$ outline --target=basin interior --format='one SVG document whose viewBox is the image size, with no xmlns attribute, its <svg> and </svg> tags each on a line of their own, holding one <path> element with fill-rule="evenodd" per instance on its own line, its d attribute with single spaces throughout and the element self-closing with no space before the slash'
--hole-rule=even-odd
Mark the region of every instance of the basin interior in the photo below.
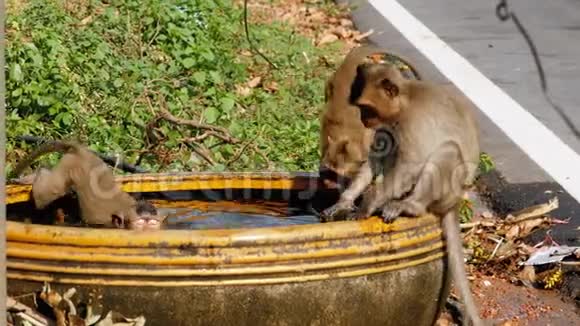
<svg viewBox="0 0 580 326">
<path fill-rule="evenodd" d="M 338 192 L 330 190 L 321 190 L 309 193 L 301 189 L 216 189 L 186 190 L 159 192 L 131 192 L 136 199 L 146 199 L 152 201 L 161 214 L 167 215 L 166 229 L 221 229 L 244 228 L 269 227 L 320 223 L 316 213 L 331 205 L 338 197 Z M 79 208 L 76 197 L 73 193 L 57 200 L 43 210 L 36 210 L 31 200 L 7 205 L 7 220 L 50 225 L 55 224 L 58 215 L 64 215 L 65 226 L 83 226 L 79 217 Z"/>
</svg>

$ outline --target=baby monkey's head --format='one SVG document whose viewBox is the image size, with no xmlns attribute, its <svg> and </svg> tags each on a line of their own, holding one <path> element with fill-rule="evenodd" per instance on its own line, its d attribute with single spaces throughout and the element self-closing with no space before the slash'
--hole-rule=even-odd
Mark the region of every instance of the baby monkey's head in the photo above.
<svg viewBox="0 0 580 326">
<path fill-rule="evenodd" d="M 361 165 L 368 159 L 370 144 L 372 140 L 373 131 L 369 129 L 361 129 L 351 135 L 345 132 L 340 135 L 327 135 L 326 140 L 326 145 L 324 149 L 319 171 L 321 179 L 325 182 L 325 187 L 334 188 L 346 185 L 350 179 L 354 178 L 360 169 Z"/>
<path fill-rule="evenodd" d="M 162 229 L 163 223 L 167 216 L 159 215 L 157 210 L 153 204 L 146 200 L 138 200 L 135 205 L 131 207 L 130 211 L 124 216 L 125 220 L 122 219 L 116 216 L 113 216 L 113 223 L 119 228 L 124 228 L 134 230 L 157 230 Z"/>
<path fill-rule="evenodd" d="M 366 128 L 376 128 L 382 124 L 394 121 L 400 112 L 403 98 L 402 94 L 405 93 L 405 85 L 408 81 L 403 76 L 397 67 L 391 64 L 377 63 L 364 63 L 357 66 L 356 75 L 352 84 L 349 102 L 353 105 L 359 107 L 361 114 L 361 120 Z"/>
</svg>

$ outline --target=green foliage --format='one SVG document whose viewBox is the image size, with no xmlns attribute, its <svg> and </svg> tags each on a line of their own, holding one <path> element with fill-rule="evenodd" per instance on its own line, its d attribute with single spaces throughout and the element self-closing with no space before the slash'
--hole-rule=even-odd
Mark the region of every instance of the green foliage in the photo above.
<svg viewBox="0 0 580 326">
<path fill-rule="evenodd" d="M 331 54 L 331 48 L 319 49 L 284 24 L 252 25 L 253 38 L 263 52 L 275 61 L 280 70 L 266 71 L 269 66 L 260 58 L 239 56 L 242 51 L 249 51 L 241 20 L 241 8 L 234 6 L 231 0 L 117 0 L 103 2 L 95 0 L 59 1 L 55 0 L 28 0 L 18 12 L 9 12 L 7 18 L 7 112 L 8 160 L 13 161 L 29 147 L 13 138 L 18 135 L 29 134 L 49 138 L 79 138 L 90 145 L 92 149 L 105 153 L 124 152 L 128 161 L 133 162 L 148 148 L 149 152 L 145 155 L 141 165 L 154 171 L 175 169 L 184 170 L 225 169 L 244 170 L 264 169 L 268 164 L 258 152 L 263 152 L 271 162 L 271 168 L 290 170 L 314 170 L 318 160 L 318 113 L 322 100 L 323 79 L 329 74 L 329 68 L 317 60 L 305 60 Z M 154 120 L 162 106 L 176 117 L 224 127 L 240 142 L 227 144 L 211 136 L 194 144 L 183 139 L 202 135 L 204 130 L 159 121 L 154 130 L 162 136 L 163 142 L 152 150 L 147 135 L 147 128 Z M 236 91 L 257 73 L 262 77 L 264 82 L 277 83 L 277 90 L 256 87 L 246 97 Z M 213 165 L 195 154 L 194 147 L 202 147 L 209 150 Z M 234 160 L 235 156 L 248 140 L 253 143 Z"/>
<path fill-rule="evenodd" d="M 473 208 L 473 204 L 471 200 L 467 199 L 462 199 L 462 200 L 459 207 L 459 214 L 460 222 L 462 223 L 466 223 L 470 221 L 473 217 L 474 213 Z"/>
<path fill-rule="evenodd" d="M 495 169 L 495 165 L 490 155 L 484 152 L 483 151 L 480 155 L 479 169 L 481 174 L 485 174 L 488 173 L 494 169 Z"/>
</svg>

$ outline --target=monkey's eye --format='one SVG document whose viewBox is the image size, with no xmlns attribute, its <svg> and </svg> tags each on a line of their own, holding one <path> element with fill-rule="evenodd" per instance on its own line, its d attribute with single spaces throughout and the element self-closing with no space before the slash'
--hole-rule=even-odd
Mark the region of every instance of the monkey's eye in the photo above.
<svg viewBox="0 0 580 326">
<path fill-rule="evenodd" d="M 150 225 L 158 225 L 159 223 L 159 221 L 155 219 L 151 219 L 146 222 Z"/>
<path fill-rule="evenodd" d="M 360 105 L 361 120 L 365 121 L 366 120 L 373 119 L 377 117 L 377 113 L 376 112 L 372 107 L 365 105 Z"/>
<path fill-rule="evenodd" d="M 146 222 L 145 221 L 144 219 L 139 219 L 134 222 L 134 223 L 138 225 L 142 225 Z"/>
</svg>

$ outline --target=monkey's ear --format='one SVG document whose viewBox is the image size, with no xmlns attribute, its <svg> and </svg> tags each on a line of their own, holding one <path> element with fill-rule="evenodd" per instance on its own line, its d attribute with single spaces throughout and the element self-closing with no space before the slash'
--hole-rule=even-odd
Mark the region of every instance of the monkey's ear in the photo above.
<svg viewBox="0 0 580 326">
<path fill-rule="evenodd" d="M 332 144 L 334 143 L 334 139 L 329 135 L 328 134 L 327 139 L 328 144 Z"/>
<path fill-rule="evenodd" d="M 385 79 L 382 79 L 380 84 L 381 86 L 385 91 L 389 97 L 393 98 L 399 95 L 399 87 L 388 78 L 383 78 Z"/>
<path fill-rule="evenodd" d="M 124 218 L 121 216 L 115 214 L 113 215 L 112 216 L 112 221 L 113 225 L 117 228 L 124 228 Z"/>
</svg>

